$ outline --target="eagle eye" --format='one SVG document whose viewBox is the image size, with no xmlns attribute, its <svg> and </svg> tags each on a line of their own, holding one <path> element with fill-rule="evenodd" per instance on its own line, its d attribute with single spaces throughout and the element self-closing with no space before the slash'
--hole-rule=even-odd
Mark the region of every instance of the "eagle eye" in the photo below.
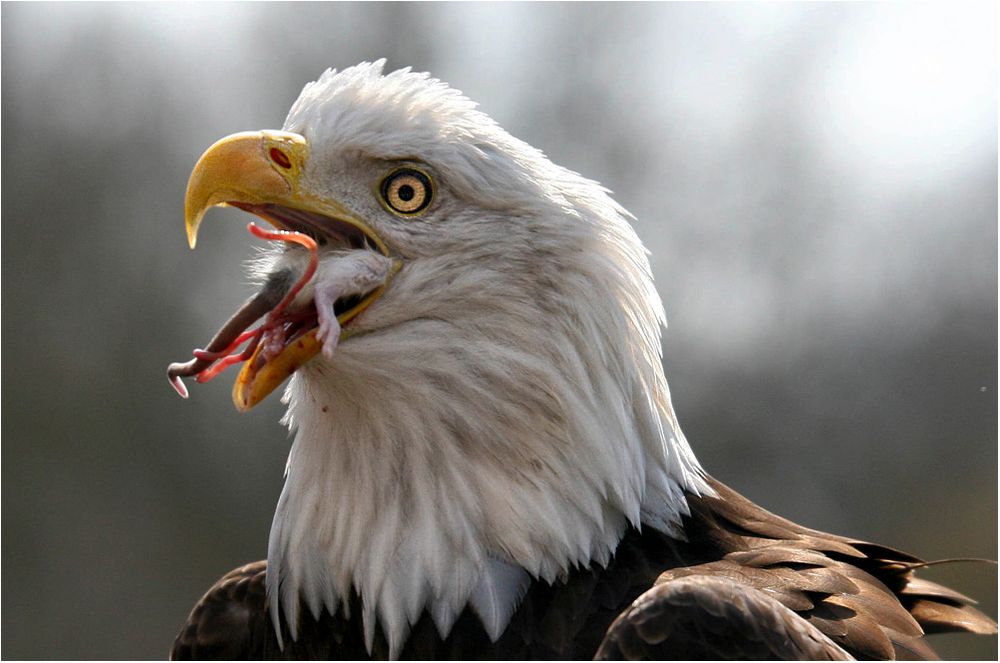
<svg viewBox="0 0 1000 663">
<path fill-rule="evenodd" d="M 417 169 L 407 167 L 397 169 L 388 174 L 382 182 L 380 189 L 382 200 L 389 210 L 398 215 L 407 216 L 414 216 L 424 211 L 429 205 L 433 197 L 432 182 L 428 175 Z"/>
</svg>

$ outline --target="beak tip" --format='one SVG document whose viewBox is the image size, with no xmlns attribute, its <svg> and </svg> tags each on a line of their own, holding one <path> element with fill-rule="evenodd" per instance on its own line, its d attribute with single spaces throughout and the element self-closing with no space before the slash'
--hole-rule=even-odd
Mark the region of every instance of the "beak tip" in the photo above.
<svg viewBox="0 0 1000 663">
<path fill-rule="evenodd" d="M 203 211 L 198 213 L 186 215 L 185 223 L 185 227 L 187 239 L 190 248 L 192 249 L 196 248 L 198 230 L 204 213 Z"/>
<path fill-rule="evenodd" d="M 241 413 L 245 413 L 252 409 L 256 402 L 251 402 L 250 396 L 239 382 L 239 379 L 234 387 L 232 395 L 233 402 L 236 410 Z"/>
</svg>

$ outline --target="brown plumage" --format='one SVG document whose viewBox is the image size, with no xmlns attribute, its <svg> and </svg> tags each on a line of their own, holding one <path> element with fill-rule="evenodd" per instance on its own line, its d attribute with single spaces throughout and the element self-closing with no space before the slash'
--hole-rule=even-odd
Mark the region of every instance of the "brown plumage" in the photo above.
<svg viewBox="0 0 1000 663">
<path fill-rule="evenodd" d="M 811 659 L 815 660 L 937 658 L 921 634 L 962 631 L 995 635 L 996 623 L 973 607 L 974 601 L 953 590 L 915 576 L 920 559 L 888 548 L 805 528 L 762 509 L 720 482 L 709 480 L 718 497 L 689 496 L 690 515 L 683 520 L 687 541 L 675 540 L 651 529 L 628 532 L 607 568 L 577 569 L 554 587 L 536 580 L 503 635 L 493 644 L 474 615 L 467 609 L 443 642 L 426 613 L 415 625 L 402 652 L 402 658 L 467 659 L 491 658 L 656 659 Z M 192 611 L 172 650 L 172 659 L 356 659 L 369 657 L 364 645 L 358 596 L 351 597 L 351 611 L 304 617 L 296 642 L 285 635 L 286 648 L 280 650 L 267 613 L 265 594 L 266 563 L 262 561 L 233 570 L 212 587 Z M 379 632 L 371 656 L 385 658 L 389 648 Z"/>
</svg>

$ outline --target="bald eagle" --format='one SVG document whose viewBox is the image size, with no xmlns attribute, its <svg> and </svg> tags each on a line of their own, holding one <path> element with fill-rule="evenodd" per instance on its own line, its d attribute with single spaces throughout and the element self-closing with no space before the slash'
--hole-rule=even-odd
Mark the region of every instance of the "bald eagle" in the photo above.
<svg viewBox="0 0 1000 663">
<path fill-rule="evenodd" d="M 249 410 L 288 378 L 286 425 L 295 432 L 265 560 L 229 572 L 198 601 L 173 645 L 172 658 L 795 658 L 820 659 L 934 657 L 922 634 L 945 631 L 997 632 L 995 622 L 972 607 L 972 599 L 914 575 L 920 559 L 889 548 L 801 527 L 753 504 L 703 471 L 677 423 L 661 361 L 661 331 L 666 323 L 644 248 L 629 224 L 630 215 L 601 186 L 549 161 L 540 151 L 509 135 L 462 94 L 430 76 L 406 69 L 384 74 L 382 61 L 326 73 L 305 87 L 280 130 L 235 134 L 212 145 L 194 167 L 185 198 L 186 231 L 193 249 L 204 212 L 215 205 L 237 206 L 276 228 L 249 228 L 275 244 L 253 266 L 262 286 L 190 361 L 169 366 L 169 380 L 186 396 L 181 377 L 212 378 L 227 366 L 242 363 L 233 394 L 237 410 Z"/>
</svg>

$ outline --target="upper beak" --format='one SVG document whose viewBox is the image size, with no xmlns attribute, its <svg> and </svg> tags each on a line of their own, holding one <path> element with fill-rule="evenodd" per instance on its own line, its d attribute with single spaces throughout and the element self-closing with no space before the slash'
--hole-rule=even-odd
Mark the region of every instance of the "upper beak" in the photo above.
<svg viewBox="0 0 1000 663">
<path fill-rule="evenodd" d="M 195 247 L 199 226 L 207 210 L 214 206 L 235 205 L 254 213 L 280 229 L 286 228 L 272 210 L 277 206 L 319 215 L 332 226 L 339 223 L 347 224 L 362 232 L 385 256 L 390 255 L 387 246 L 366 223 L 336 201 L 308 195 L 301 190 L 300 177 L 309 155 L 309 144 L 302 135 L 282 131 L 261 131 L 234 134 L 218 141 L 202 155 L 189 178 L 185 201 L 185 224 L 189 245 Z M 298 368 L 318 353 L 321 347 L 313 331 L 283 349 L 280 354 L 266 362 L 256 360 L 261 348 L 245 363 L 234 385 L 233 398 L 238 411 L 248 410 L 265 397 Z M 339 315 L 338 319 L 344 324 L 359 313 L 381 294 L 384 284 L 351 309 Z"/>
<path fill-rule="evenodd" d="M 290 202 L 298 190 L 298 179 L 308 155 L 308 144 L 303 136 L 289 132 L 261 131 L 233 134 L 216 142 L 200 158 L 190 176 L 185 197 L 185 224 L 190 247 L 195 248 L 198 229 L 206 211 L 211 207 L 234 202 L 257 204 Z"/>
</svg>

